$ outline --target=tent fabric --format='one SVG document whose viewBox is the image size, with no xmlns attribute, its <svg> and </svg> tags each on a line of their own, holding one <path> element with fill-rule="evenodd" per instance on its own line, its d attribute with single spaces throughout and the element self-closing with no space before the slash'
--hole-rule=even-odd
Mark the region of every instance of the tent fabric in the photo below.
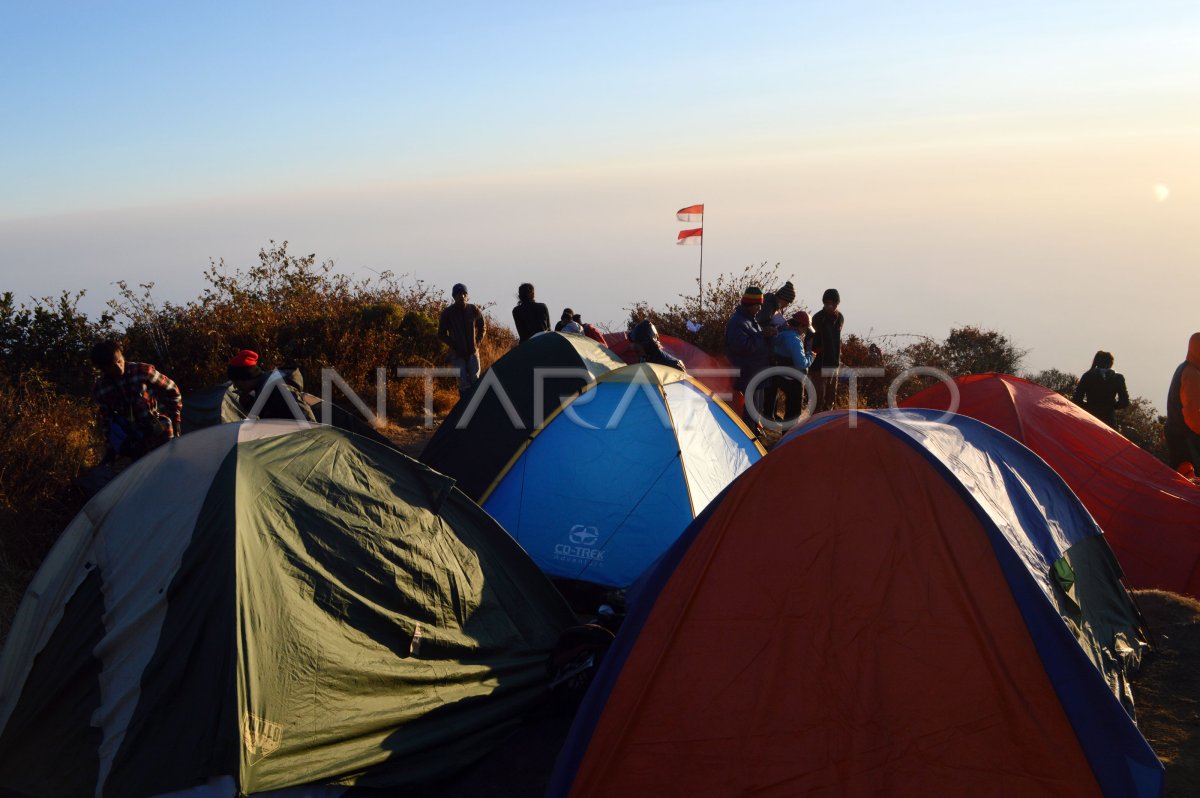
<svg viewBox="0 0 1200 798">
<path fill-rule="evenodd" d="M 511 350 L 492 364 L 473 393 L 460 399 L 430 439 L 421 455 L 422 462 L 456 480 L 457 487 L 477 502 L 534 428 L 539 428 L 564 400 L 601 375 L 624 364 L 614 353 L 585 335 L 553 332 L 545 332 L 534 336 Z"/>
<path fill-rule="evenodd" d="M 1115 576 L 1098 529 L 1064 484 L 1043 462 L 999 431 L 958 415 L 943 423 L 930 411 L 829 413 L 796 430 L 723 492 L 631 592 L 631 610 L 582 705 L 555 768 L 548 795 L 754 794 L 759 795 L 1160 795 L 1163 769 L 1096 663 L 1124 660 L 1120 647 L 1143 639 L 1134 608 Z M 803 511 L 766 524 L 761 510 L 782 494 Z"/>
<path fill-rule="evenodd" d="M 636 364 L 611 371 L 583 389 L 533 434 L 483 497 L 483 505 L 550 576 L 622 588 L 633 582 L 676 538 L 723 488 L 762 456 L 763 449 L 742 423 L 711 391 L 684 373 L 660 365 Z"/>
<path fill-rule="evenodd" d="M 30 796 L 149 796 L 207 785 L 227 775 L 244 795 L 303 785 L 403 787 L 446 776 L 481 755 L 543 695 L 547 655 L 574 618 L 556 591 L 508 535 L 443 477 L 393 449 L 330 427 L 286 421 L 223 424 L 177 438 L 131 466 L 87 504 L 54 546 L 26 593 L 0 657 L 0 790 Z"/>
<path fill-rule="evenodd" d="M 1067 483 L 1095 519 L 1115 553 L 1130 586 L 1141 589 L 1161 589 L 1200 598 L 1200 490 L 1165 464 L 1062 396 L 1039 385 L 1011 375 L 988 373 L 957 378 L 954 385 L 959 398 L 957 412 L 980 420 L 1016 438 L 1042 457 Z M 950 386 L 938 383 L 903 402 L 901 406 L 948 409 L 952 400 Z"/>
<path fill-rule="evenodd" d="M 184 432 L 190 432 L 219 424 L 245 420 L 247 416 L 237 399 L 236 390 L 230 381 L 196 391 L 187 392 L 182 413 L 182 428 Z M 317 421 L 323 423 L 328 412 L 330 425 L 388 445 L 392 445 L 388 439 L 373 428 L 360 416 L 343 408 L 332 402 L 326 403 L 313 394 L 303 393 L 302 398 L 312 411 Z"/>
<path fill-rule="evenodd" d="M 734 377 L 722 372 L 731 368 L 730 362 L 723 357 L 710 355 L 700 348 L 686 341 L 670 335 L 660 335 L 660 340 L 665 351 L 683 362 L 692 376 L 715 392 L 723 399 L 729 399 L 732 395 Z M 604 333 L 606 345 L 626 363 L 631 364 L 639 362 L 638 356 L 625 332 Z"/>
</svg>

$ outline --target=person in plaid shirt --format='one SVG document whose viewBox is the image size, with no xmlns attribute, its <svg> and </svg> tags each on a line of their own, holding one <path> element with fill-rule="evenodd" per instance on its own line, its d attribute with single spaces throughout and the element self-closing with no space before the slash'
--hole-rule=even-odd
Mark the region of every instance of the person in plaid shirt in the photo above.
<svg viewBox="0 0 1200 798">
<path fill-rule="evenodd" d="M 126 362 L 119 343 L 108 340 L 97 343 L 92 349 L 91 360 L 101 374 L 91 391 L 98 404 L 101 427 L 108 445 L 105 460 L 109 461 L 120 455 L 128 455 L 135 459 L 179 434 L 183 396 L 175 383 L 148 363 Z"/>
</svg>

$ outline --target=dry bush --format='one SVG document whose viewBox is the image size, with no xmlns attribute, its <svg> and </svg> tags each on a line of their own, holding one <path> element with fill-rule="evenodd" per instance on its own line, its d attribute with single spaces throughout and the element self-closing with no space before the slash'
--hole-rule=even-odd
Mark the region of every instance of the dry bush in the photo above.
<svg viewBox="0 0 1200 798">
<path fill-rule="evenodd" d="M 71 485 L 83 469 L 96 463 L 99 441 L 91 421 L 96 415 L 89 401 L 59 393 L 45 375 L 37 371 L 26 371 L 20 383 L 0 376 L 0 496 L 0 632 L 5 633 L 28 582 L 61 531 L 82 506 L 85 497 Z"/>
<path fill-rule="evenodd" d="M 449 303 L 443 292 L 420 280 L 408 281 L 387 271 L 373 278 L 357 280 L 336 272 L 332 261 L 318 262 L 315 255 L 290 255 L 286 242 L 272 242 L 259 253 L 257 264 L 247 269 L 228 269 L 223 260 L 211 262 L 205 276 L 209 286 L 198 300 L 182 305 L 157 305 L 151 297 L 152 285 L 142 285 L 140 293 L 121 282 L 121 297 L 109 304 L 116 315 L 127 322 L 130 356 L 152 361 L 186 391 L 224 382 L 226 361 L 239 349 L 254 349 L 265 366 L 298 366 L 310 393 L 320 393 L 322 369 L 333 369 L 370 408 L 375 408 L 377 369 L 386 369 L 388 380 L 388 414 L 394 418 L 410 418 L 424 413 L 425 387 L 421 378 L 397 379 L 396 368 L 441 367 L 447 365 L 446 349 L 436 338 L 439 313 Z M 485 366 L 514 343 L 512 334 L 489 318 L 490 331 L 481 354 Z M 434 412 L 445 413 L 457 398 L 454 379 L 435 380 Z"/>
</svg>

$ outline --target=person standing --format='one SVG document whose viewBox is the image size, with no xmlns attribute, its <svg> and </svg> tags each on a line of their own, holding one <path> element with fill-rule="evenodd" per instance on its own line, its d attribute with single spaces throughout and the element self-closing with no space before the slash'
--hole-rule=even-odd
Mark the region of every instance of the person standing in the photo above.
<svg viewBox="0 0 1200 798">
<path fill-rule="evenodd" d="M 92 388 L 92 394 L 99 407 L 99 420 L 106 443 L 105 462 L 110 462 L 121 455 L 136 459 L 180 434 L 180 426 L 183 402 L 181 391 L 172 380 L 149 363 L 126 362 L 120 344 L 112 339 L 95 343 L 90 354 L 91 361 L 100 373 Z"/>
<path fill-rule="evenodd" d="M 439 322 L 438 339 L 450 349 L 450 360 L 452 365 L 459 369 L 458 383 L 460 398 L 470 393 L 478 383 L 481 371 L 478 348 L 486 333 L 486 323 L 482 313 L 477 306 L 468 302 L 469 297 L 467 287 L 460 282 L 452 287 L 453 302 L 443 310 Z"/>
<path fill-rule="evenodd" d="M 817 399 L 815 412 L 822 412 L 831 409 L 836 402 L 840 356 L 841 333 L 844 325 L 844 315 L 839 311 L 840 293 L 836 288 L 829 288 L 822 295 L 823 308 L 811 318 L 811 324 L 815 331 L 806 337 L 806 348 L 813 352 L 814 358 L 809 374 L 814 386 Z"/>
<path fill-rule="evenodd" d="M 763 292 L 758 286 L 749 286 L 744 291 L 741 302 L 727 322 L 725 337 L 726 355 L 739 372 L 734 384 L 734 391 L 743 397 L 742 415 L 748 426 L 757 433 L 762 430 L 761 424 L 752 414 L 752 408 L 762 414 L 761 388 L 755 391 L 755 395 L 746 395 L 746 389 L 756 375 L 770 366 L 771 341 L 776 333 L 775 325 L 769 325 L 764 330 L 755 319 L 763 304 Z"/>
<path fill-rule="evenodd" d="M 1200 331 L 1191 335 L 1185 360 L 1175 371 L 1170 384 L 1167 401 L 1167 415 L 1165 434 L 1171 466 L 1186 475 L 1195 474 L 1200 467 Z"/>
<path fill-rule="evenodd" d="M 795 290 L 791 281 L 786 281 L 784 285 L 775 291 L 765 293 L 763 304 L 756 317 L 759 325 L 764 330 L 771 328 L 782 331 L 786 324 L 786 310 L 796 298 Z M 772 376 L 764 381 L 761 388 L 763 413 L 769 419 L 775 420 L 778 393 L 783 389 L 782 377 Z M 773 350 L 770 357 L 770 366 L 787 365 Z"/>
<path fill-rule="evenodd" d="M 779 365 L 787 366 L 795 370 L 795 376 L 781 376 L 777 378 L 777 385 L 785 400 L 784 422 L 789 423 L 799 418 L 804 409 L 804 377 L 813 359 L 812 353 L 805 348 L 804 342 L 805 336 L 814 332 L 809 315 L 806 311 L 801 310 L 789 317 L 785 327 L 781 328 L 773 343 L 773 350 Z"/>
<path fill-rule="evenodd" d="M 522 283 L 518 289 L 519 304 L 513 308 L 512 313 L 520 344 L 539 333 L 550 330 L 550 323 L 547 305 L 535 301 L 535 287 L 530 283 Z"/>
<path fill-rule="evenodd" d="M 1094 357 L 1091 368 L 1081 376 L 1071 399 L 1081 407 L 1112 428 L 1116 429 L 1115 411 L 1129 407 L 1129 398 L 1124 376 L 1113 370 L 1114 358 L 1110 352 L 1098 351 Z"/>
</svg>

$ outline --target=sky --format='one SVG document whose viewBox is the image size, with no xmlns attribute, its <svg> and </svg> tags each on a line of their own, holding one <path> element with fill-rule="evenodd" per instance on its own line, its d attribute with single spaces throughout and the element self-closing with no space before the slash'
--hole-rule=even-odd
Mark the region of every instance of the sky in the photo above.
<svg viewBox="0 0 1200 798">
<path fill-rule="evenodd" d="M 1167 384 L 1200 322 L 1200 5 L 1191 0 L 954 2 L 308 3 L 29 3 L 0 0 L 0 288 L 22 300 L 84 289 L 83 310 L 98 314 L 119 280 L 155 283 L 155 298 L 183 303 L 199 296 L 210 259 L 245 268 L 272 239 L 361 277 L 388 270 L 446 289 L 458 281 L 506 322 L 519 282 L 532 281 L 553 314 L 568 305 L 602 327 L 621 329 L 634 301 L 665 305 L 695 291 L 700 248 L 675 246 L 678 208 L 705 203 L 704 276 L 775 262 L 811 310 L 826 287 L 839 288 L 847 332 L 898 343 L 968 324 L 1001 331 L 1027 351 L 1025 370 L 1085 371 L 1098 348 L 1112 351 L 1133 392 L 1163 408 Z"/>
</svg>

